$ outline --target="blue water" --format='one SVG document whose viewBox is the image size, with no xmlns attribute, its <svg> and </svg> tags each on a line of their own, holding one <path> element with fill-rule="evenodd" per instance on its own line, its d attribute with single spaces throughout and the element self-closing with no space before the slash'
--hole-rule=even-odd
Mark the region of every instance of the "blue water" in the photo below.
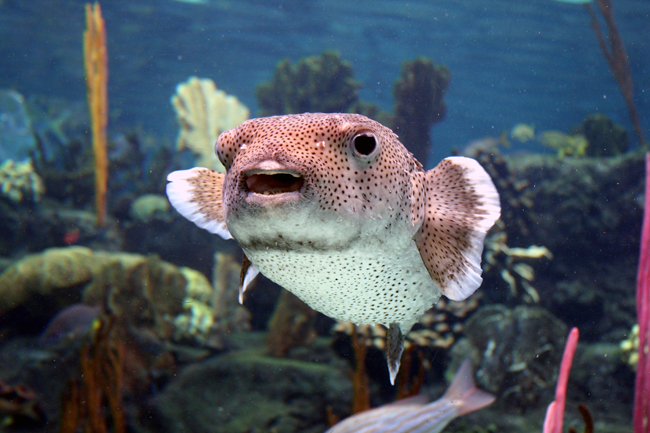
<svg viewBox="0 0 650 433">
<path fill-rule="evenodd" d="M 547 0 L 427 1 L 398 2 L 389 0 L 368 2 L 325 0 L 275 2 L 267 1 L 209 1 L 205 5 L 167 0 L 143 0 L 102 3 L 108 34 L 111 128 L 120 130 L 135 125 L 174 139 L 177 127 L 169 99 L 178 83 L 193 75 L 212 78 L 219 87 L 237 96 L 256 113 L 255 86 L 271 78 L 275 64 L 285 57 L 294 60 L 332 48 L 352 63 L 356 78 L 364 83 L 360 98 L 392 109 L 392 87 L 403 61 L 422 55 L 448 66 L 453 76 L 446 100 L 448 106 L 447 119 L 432 128 L 434 147 L 429 166 L 448 153 L 450 148 L 489 135 L 494 136 L 520 122 L 533 123 L 538 130 L 557 129 L 567 132 L 588 114 L 601 111 L 626 127 L 636 142 L 623 99 L 598 45 L 584 6 Z M 81 37 L 84 25 L 83 2 L 67 2 L 3 0 L 0 4 L 0 88 L 13 88 L 25 95 L 44 94 L 76 100 L 85 99 Z M 650 29 L 650 0 L 614 0 L 615 15 L 629 56 L 635 85 L 636 102 L 646 136 L 650 136 Z"/>
</svg>

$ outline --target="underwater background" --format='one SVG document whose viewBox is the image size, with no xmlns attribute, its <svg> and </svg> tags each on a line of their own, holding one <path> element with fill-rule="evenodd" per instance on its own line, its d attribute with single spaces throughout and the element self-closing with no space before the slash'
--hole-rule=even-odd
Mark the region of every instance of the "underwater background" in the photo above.
<svg viewBox="0 0 650 433">
<path fill-rule="evenodd" d="M 0 417 L 2 430 L 122 432 L 321 432 L 355 412 L 421 392 L 436 400 L 444 391 L 464 359 L 471 359 L 478 387 L 497 396 L 493 405 L 453 421 L 444 432 L 541 432 L 547 405 L 552 402 L 565 340 L 570 328 L 580 328 L 580 339 L 569 381 L 565 428 L 588 432 L 590 412 L 596 432 L 631 432 L 635 368 L 636 280 L 644 202 L 644 155 L 650 130 L 650 1 L 611 0 L 615 22 L 629 62 L 629 70 L 616 59 L 609 65 L 592 25 L 591 9 L 612 54 L 610 24 L 597 6 L 547 0 L 385 1 L 361 2 L 323 1 L 108 1 L 101 4 L 108 60 L 107 191 L 102 197 L 95 180 L 102 171 L 93 142 L 84 59 L 85 4 L 80 1 L 0 0 Z M 319 314 L 266 279 L 258 277 L 241 307 L 237 299 L 241 258 L 240 247 L 201 230 L 172 210 L 165 196 L 166 174 L 198 165 L 220 169 L 212 151 L 217 134 L 250 117 L 307 111 L 357 111 L 390 126 L 428 170 L 449 154 L 475 157 L 492 177 L 501 197 L 502 217 L 485 239 L 483 286 L 465 302 L 440 301 L 412 330 L 397 387 L 389 385 L 384 357 L 385 330 L 339 323 Z M 634 123 L 613 69 L 633 83 L 630 95 L 639 120 Z"/>
</svg>

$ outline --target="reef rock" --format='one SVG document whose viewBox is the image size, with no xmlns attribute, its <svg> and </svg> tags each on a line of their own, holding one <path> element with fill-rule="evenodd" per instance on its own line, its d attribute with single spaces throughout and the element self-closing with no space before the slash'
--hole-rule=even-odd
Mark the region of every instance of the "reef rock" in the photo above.
<svg viewBox="0 0 650 433">
<path fill-rule="evenodd" d="M 156 415 L 150 418 L 161 420 L 157 425 L 148 426 L 146 431 L 170 433 L 190 432 L 197 433 L 231 433 L 252 432 L 315 433 L 324 431 L 327 427 L 326 415 L 328 406 L 333 413 L 346 413 L 351 405 L 352 388 L 342 366 L 331 365 L 337 361 L 333 357 L 331 362 L 313 362 L 262 355 L 264 349 L 248 350 L 229 353 L 189 366 L 151 402 Z M 263 335 L 246 334 L 247 345 L 261 346 Z"/>
<path fill-rule="evenodd" d="M 229 314 L 214 307 L 215 292 L 211 284 L 203 274 L 189 268 L 179 267 L 153 256 L 124 253 L 95 252 L 85 247 L 49 248 L 42 253 L 30 255 L 8 267 L 0 276 L 0 315 L 4 315 L 20 307 L 38 320 L 49 319 L 56 311 L 77 302 L 104 307 L 128 325 L 131 329 L 152 331 L 157 339 L 217 348 L 223 348 L 221 318 L 218 314 Z"/>
<path fill-rule="evenodd" d="M 451 375 L 464 359 L 469 357 L 477 367 L 476 380 L 479 387 L 497 395 L 497 404 L 503 404 L 523 410 L 537 404 L 545 391 L 554 389 L 558 366 L 561 358 L 568 327 L 544 308 L 521 306 L 511 309 L 499 304 L 484 306 L 469 318 L 466 324 L 465 337 L 452 348 L 451 354 L 452 362 L 447 371 Z"/>
</svg>

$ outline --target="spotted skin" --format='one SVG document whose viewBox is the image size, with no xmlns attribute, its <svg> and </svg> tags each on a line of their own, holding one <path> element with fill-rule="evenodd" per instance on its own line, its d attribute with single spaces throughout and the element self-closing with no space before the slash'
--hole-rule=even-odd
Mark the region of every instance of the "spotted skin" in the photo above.
<svg viewBox="0 0 650 433">
<path fill-rule="evenodd" d="M 466 299 L 481 283 L 480 257 L 486 232 L 498 218 L 500 210 L 498 195 L 489 177 L 476 161 L 466 158 L 448 158 L 426 173 L 389 128 L 361 115 L 306 113 L 247 120 L 236 128 L 222 133 L 216 145 L 216 152 L 227 171 L 223 174 L 200 168 L 170 173 L 167 191 L 171 202 L 181 214 L 210 231 L 236 240 L 256 269 L 300 298 L 313 308 L 331 317 L 359 324 L 382 324 L 389 328 L 388 361 L 392 381 L 397 372 L 404 336 L 423 313 L 443 294 L 454 300 Z"/>
</svg>

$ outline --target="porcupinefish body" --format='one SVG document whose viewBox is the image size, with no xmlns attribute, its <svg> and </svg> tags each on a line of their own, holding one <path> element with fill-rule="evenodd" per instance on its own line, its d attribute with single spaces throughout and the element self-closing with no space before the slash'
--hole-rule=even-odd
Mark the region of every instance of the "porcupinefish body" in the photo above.
<svg viewBox="0 0 650 433">
<path fill-rule="evenodd" d="M 240 295 L 258 270 L 271 280 L 289 290 L 313 308 L 333 318 L 360 324 L 384 324 L 388 329 L 387 356 L 392 383 L 398 370 L 405 335 L 419 318 L 443 294 L 453 300 L 463 300 L 473 293 L 481 283 L 480 260 L 485 234 L 500 215 L 499 198 L 491 179 L 475 160 L 458 157 L 445 159 L 435 168 L 426 172 L 391 130 L 362 115 L 306 113 L 253 119 L 220 135 L 216 147 L 217 156 L 226 168 L 225 174 L 199 167 L 171 173 L 168 177 L 167 193 L 171 203 L 182 215 L 209 231 L 237 241 L 245 253 L 246 277 L 242 283 Z"/>
</svg>

